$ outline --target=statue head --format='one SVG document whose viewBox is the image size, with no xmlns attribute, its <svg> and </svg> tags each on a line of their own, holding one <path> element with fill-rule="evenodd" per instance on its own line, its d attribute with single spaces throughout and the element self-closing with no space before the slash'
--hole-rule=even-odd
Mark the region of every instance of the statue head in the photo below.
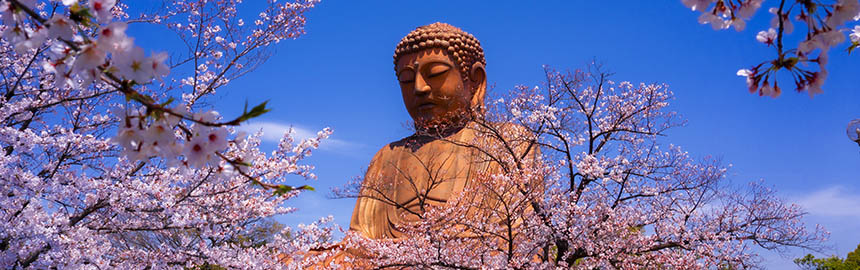
<svg viewBox="0 0 860 270">
<path fill-rule="evenodd" d="M 417 28 L 404 37 L 397 46 L 394 55 L 395 70 L 405 105 L 410 115 L 416 123 L 416 127 L 421 128 L 421 124 L 444 124 L 459 123 L 475 114 L 480 112 L 486 90 L 486 76 L 484 55 L 479 41 L 469 34 L 451 25 L 437 22 Z"/>
</svg>

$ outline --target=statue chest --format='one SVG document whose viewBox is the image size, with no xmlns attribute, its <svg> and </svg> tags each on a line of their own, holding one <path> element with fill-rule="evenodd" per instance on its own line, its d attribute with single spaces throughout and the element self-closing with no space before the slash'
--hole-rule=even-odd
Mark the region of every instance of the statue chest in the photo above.
<svg viewBox="0 0 860 270">
<path fill-rule="evenodd" d="M 486 162 L 482 162 L 471 149 L 438 140 L 427 143 L 416 149 L 412 149 L 404 146 L 397 146 L 390 148 L 386 158 L 377 164 L 382 181 L 390 185 L 389 194 L 402 208 L 396 211 L 405 211 L 413 213 L 421 213 L 427 205 L 441 205 L 463 189 L 477 173 L 487 170 Z"/>
</svg>

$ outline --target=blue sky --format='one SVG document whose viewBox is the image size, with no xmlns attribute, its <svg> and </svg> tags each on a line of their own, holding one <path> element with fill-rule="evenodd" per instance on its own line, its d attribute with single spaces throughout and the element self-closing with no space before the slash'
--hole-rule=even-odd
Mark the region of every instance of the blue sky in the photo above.
<svg viewBox="0 0 860 270">
<path fill-rule="evenodd" d="M 386 144 L 411 134 L 404 124 L 410 119 L 402 104 L 391 58 L 397 41 L 415 27 L 439 21 L 457 26 L 479 38 L 485 51 L 489 84 L 497 95 L 519 84 L 534 85 L 542 82 L 544 64 L 560 69 L 577 69 L 595 58 L 613 72 L 615 81 L 667 83 L 676 95 L 671 107 L 688 119 L 688 126 L 668 131 L 668 141 L 681 146 L 695 156 L 715 155 L 731 165 L 730 180 L 737 184 L 763 179 L 787 200 L 801 204 L 808 210 L 807 224 L 821 223 L 832 233 L 827 254 L 844 255 L 860 243 L 860 149 L 846 138 L 845 127 L 851 119 L 860 118 L 860 55 L 847 56 L 841 46 L 831 53 L 830 76 L 824 87 L 825 93 L 814 98 L 788 90 L 778 100 L 748 94 L 743 78 L 736 76 L 735 72 L 771 57 L 774 51 L 755 41 L 755 32 L 766 29 L 770 18 L 763 8 L 741 33 L 733 30 L 716 31 L 697 23 L 698 14 L 687 9 L 678 1 L 542 1 L 530 3 L 523 1 L 365 1 L 327 0 L 308 13 L 307 35 L 277 44 L 277 53 L 264 65 L 220 91 L 219 97 L 214 99 L 223 115 L 237 115 L 245 100 L 255 103 L 267 100 L 274 110 L 251 123 L 250 129 L 264 128 L 270 141 L 264 146 L 270 148 L 285 128 L 293 126 L 301 136 L 329 126 L 336 132 L 308 162 L 316 166 L 317 181 L 311 183 L 319 191 L 304 193 L 290 205 L 300 208 L 297 213 L 277 218 L 287 224 L 307 223 L 331 213 L 339 224 L 347 228 L 355 200 L 327 200 L 328 188 L 340 185 L 361 174 L 376 151 Z M 787 256 L 763 251 L 764 265 L 771 269 L 793 269 L 791 259 L 806 253 L 801 250 L 790 250 Z M 140 46 L 155 50 L 160 46 L 154 42 Z"/>
</svg>

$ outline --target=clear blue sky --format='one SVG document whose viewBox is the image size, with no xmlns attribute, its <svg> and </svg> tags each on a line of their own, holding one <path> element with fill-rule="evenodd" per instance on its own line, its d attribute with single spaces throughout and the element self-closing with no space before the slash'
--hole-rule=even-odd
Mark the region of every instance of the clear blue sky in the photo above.
<svg viewBox="0 0 860 270">
<path fill-rule="evenodd" d="M 687 126 L 668 131 L 668 141 L 681 146 L 695 156 L 714 155 L 733 165 L 729 179 L 737 184 L 763 179 L 787 200 L 803 204 L 809 213 L 808 224 L 822 223 L 832 233 L 829 253 L 843 256 L 860 242 L 860 147 L 848 140 L 844 130 L 849 120 L 860 117 L 860 55 L 847 56 L 842 45 L 831 53 L 830 74 L 824 94 L 813 98 L 788 90 L 778 100 L 749 94 L 744 82 L 735 72 L 771 57 L 774 51 L 755 41 L 755 32 L 766 29 L 770 16 L 763 8 L 742 33 L 731 30 L 718 31 L 697 23 L 698 14 L 687 9 L 678 1 L 538 1 L 533 4 L 523 1 L 368 1 L 327 0 L 308 13 L 307 35 L 277 44 L 277 52 L 265 65 L 221 90 L 216 102 L 223 115 L 236 115 L 246 99 L 253 103 L 267 100 L 275 110 L 253 122 L 270 130 L 291 126 L 310 131 L 332 126 L 336 134 L 309 161 L 316 166 L 318 181 L 311 183 L 318 191 L 305 193 L 292 203 L 300 212 L 278 218 L 286 224 L 307 223 L 331 213 L 339 224 L 347 228 L 354 200 L 326 200 L 329 187 L 339 186 L 363 172 L 374 153 L 385 144 L 411 134 L 404 125 L 408 120 L 393 71 L 392 53 L 399 39 L 417 26 L 442 21 L 459 27 L 479 38 L 485 50 L 489 83 L 498 94 L 518 84 L 534 85 L 542 82 L 544 63 L 559 69 L 576 69 L 595 58 L 616 73 L 615 81 L 668 83 L 676 98 L 671 106 L 689 121 Z M 805 251 L 792 250 L 786 258 L 769 252 L 762 253 L 767 269 L 794 269 L 791 259 Z M 157 50 L 159 43 L 140 43 L 147 49 Z"/>
</svg>

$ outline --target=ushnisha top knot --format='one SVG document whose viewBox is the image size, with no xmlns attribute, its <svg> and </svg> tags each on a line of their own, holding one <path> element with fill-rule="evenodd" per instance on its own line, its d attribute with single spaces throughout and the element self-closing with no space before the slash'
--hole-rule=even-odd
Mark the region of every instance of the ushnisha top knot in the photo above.
<svg viewBox="0 0 860 270">
<path fill-rule="evenodd" d="M 432 24 L 421 26 L 407 34 L 398 44 L 393 55 L 395 66 L 399 57 L 403 55 L 432 48 L 440 48 L 447 51 L 447 52 L 458 66 L 463 77 L 467 79 L 471 66 L 475 63 L 480 63 L 486 66 L 483 50 L 479 42 L 475 37 L 461 29 L 445 23 L 437 22 Z"/>
</svg>

